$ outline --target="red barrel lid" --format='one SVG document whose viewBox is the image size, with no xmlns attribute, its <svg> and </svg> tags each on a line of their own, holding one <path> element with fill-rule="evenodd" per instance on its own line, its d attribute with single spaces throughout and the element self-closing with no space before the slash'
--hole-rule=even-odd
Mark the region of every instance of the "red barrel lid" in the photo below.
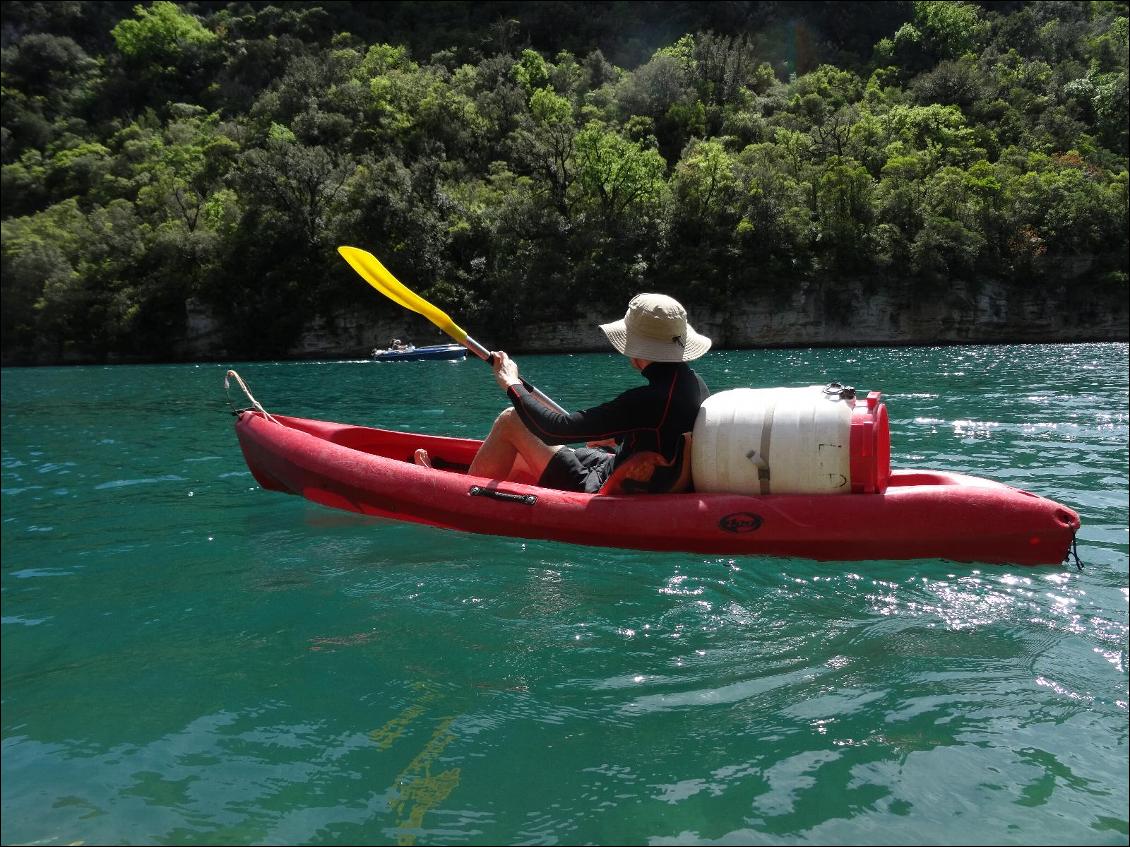
<svg viewBox="0 0 1130 847">
<path fill-rule="evenodd" d="M 850 465 L 852 493 L 884 493 L 888 485 L 890 474 L 890 440 L 888 415 L 885 405 L 881 401 L 881 392 L 871 391 L 863 401 L 855 399 L 850 424 Z"/>
</svg>

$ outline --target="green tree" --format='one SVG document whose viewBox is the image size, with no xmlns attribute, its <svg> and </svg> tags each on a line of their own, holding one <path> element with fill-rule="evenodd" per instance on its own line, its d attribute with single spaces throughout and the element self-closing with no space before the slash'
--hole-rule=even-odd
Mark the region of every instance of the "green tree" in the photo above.
<svg viewBox="0 0 1130 847">
<path fill-rule="evenodd" d="M 682 215 L 701 223 L 707 219 L 729 211 L 736 200 L 739 185 L 735 161 L 719 141 L 713 139 L 694 143 L 676 166 L 672 181 L 673 198 Z"/>
<path fill-rule="evenodd" d="M 76 200 L 71 198 L 28 217 L 7 218 L 3 222 L 0 236 L 3 284 L 0 288 L 4 346 L 29 350 L 37 346 L 47 346 L 50 354 L 60 356 L 68 349 L 78 348 L 89 339 L 90 293 L 78 268 L 84 244 L 89 243 L 91 234 Z"/>
<path fill-rule="evenodd" d="M 761 143 L 748 146 L 738 156 L 739 174 L 744 190 L 740 208 L 742 215 L 734 230 L 734 241 L 738 255 L 735 260 L 746 278 L 754 276 L 788 279 L 802 275 L 809 270 L 812 258 L 811 244 L 815 236 L 812 208 L 814 191 L 811 183 L 815 170 L 806 158 L 808 136 L 779 129 L 777 143 Z"/>
<path fill-rule="evenodd" d="M 231 196 L 223 181 L 234 165 L 239 151 L 239 144 L 222 131 L 218 114 L 200 115 L 198 110 L 188 109 L 183 117 L 170 121 L 158 137 L 155 133 L 142 156 L 132 164 L 133 180 L 137 187 L 137 204 L 145 216 L 158 226 L 174 222 L 178 231 L 192 232 L 217 220 L 217 203 L 224 203 L 218 195 Z"/>
<path fill-rule="evenodd" d="M 127 58 L 141 65 L 155 64 L 172 67 L 176 65 L 187 47 L 194 45 L 208 45 L 216 41 L 216 36 L 204 27 L 197 18 L 169 0 L 157 0 L 148 7 L 139 5 L 134 7 L 135 18 L 125 19 L 118 23 L 111 32 L 119 51 Z"/>
<path fill-rule="evenodd" d="M 541 55 L 534 50 L 524 49 L 520 58 L 513 68 L 513 76 L 525 90 L 530 93 L 536 90 L 548 87 L 550 82 L 549 67 Z"/>
<path fill-rule="evenodd" d="M 133 110 L 162 109 L 171 102 L 210 102 L 215 96 L 214 78 L 222 59 L 218 37 L 181 6 L 166 0 L 158 0 L 151 5 L 134 7 L 135 17 L 121 20 L 111 31 L 117 49 L 104 92 L 105 97 L 121 101 Z"/>
<path fill-rule="evenodd" d="M 721 304 L 733 296 L 745 279 L 733 244 L 734 230 L 741 218 L 744 194 L 738 162 L 719 140 L 692 141 L 675 167 L 671 182 L 668 241 L 669 260 L 665 261 L 667 287 L 696 302 Z"/>
<path fill-rule="evenodd" d="M 955 58 L 977 47 L 979 42 L 987 36 L 987 29 L 981 20 L 977 6 L 971 3 L 949 0 L 918 0 L 914 4 L 916 25 L 923 34 L 923 46 L 930 54 L 939 59 Z"/>
<path fill-rule="evenodd" d="M 925 188 L 923 179 L 929 168 L 927 156 L 919 151 L 903 155 L 891 155 L 883 166 L 880 179 L 875 191 L 877 254 L 878 263 L 891 269 L 909 266 L 910 246 L 922 226 L 925 207 Z"/>
<path fill-rule="evenodd" d="M 817 213 L 820 226 L 820 239 L 834 269 L 845 272 L 855 272 L 867 266 L 871 251 L 871 227 L 873 220 L 872 197 L 874 186 L 868 170 L 853 159 L 833 156 L 827 162 L 817 185 Z"/>
<path fill-rule="evenodd" d="M 978 233 L 951 219 L 938 216 L 926 216 L 923 227 L 919 230 L 910 248 L 911 268 L 915 274 L 927 279 L 968 279 L 973 270 L 984 247 L 984 238 Z"/>
<path fill-rule="evenodd" d="M 512 135 L 511 144 L 517 159 L 527 165 L 534 176 L 545 186 L 555 208 L 565 217 L 569 217 L 569 195 L 575 176 L 573 149 L 576 132 L 573 121 L 572 108 L 568 100 L 555 94 L 548 87 L 533 91 L 530 100 L 530 116 Z"/>
<path fill-rule="evenodd" d="M 592 203 L 599 211 L 603 224 L 614 229 L 622 228 L 627 218 L 634 214 L 646 215 L 652 213 L 665 187 L 665 164 L 658 152 L 637 142 L 629 141 L 610 129 L 595 122 L 589 122 L 577 135 L 575 141 L 575 154 L 577 165 L 577 183 L 584 199 Z"/>
</svg>

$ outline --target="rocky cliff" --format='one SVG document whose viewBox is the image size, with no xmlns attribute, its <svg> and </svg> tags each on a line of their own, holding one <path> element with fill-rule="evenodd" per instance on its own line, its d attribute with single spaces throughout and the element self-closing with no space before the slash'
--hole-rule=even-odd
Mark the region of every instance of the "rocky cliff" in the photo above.
<svg viewBox="0 0 1130 847">
<path fill-rule="evenodd" d="M 738 302 L 729 311 L 690 309 L 692 324 L 722 348 L 812 346 L 905 345 L 1111 341 L 1128 341 L 1128 304 L 1124 287 L 1074 282 L 1020 288 L 993 282 L 956 284 L 925 292 L 919 284 L 871 286 L 864 280 L 838 284 L 800 283 L 791 289 Z M 387 310 L 377 315 L 342 314 L 314 319 L 287 355 L 297 358 L 367 357 L 374 347 L 383 347 L 394 336 L 419 344 L 446 343 L 447 338 L 420 316 L 400 310 Z M 595 312 L 567 321 L 526 325 L 506 340 L 477 336 L 482 343 L 504 345 L 513 353 L 607 351 L 609 346 L 596 325 L 621 315 Z M 219 329 L 200 309 L 190 312 L 190 332 L 182 355 L 187 360 L 217 358 Z"/>
<path fill-rule="evenodd" d="M 731 312 L 697 315 L 701 328 L 723 347 L 894 345 L 1101 341 L 1128 340 L 1128 306 L 1125 291 L 1112 287 L 1080 286 L 1074 283 L 1019 289 L 996 283 L 963 283 L 925 292 L 918 284 L 875 289 L 862 280 L 834 286 L 804 283 L 776 298 L 738 303 Z"/>
</svg>

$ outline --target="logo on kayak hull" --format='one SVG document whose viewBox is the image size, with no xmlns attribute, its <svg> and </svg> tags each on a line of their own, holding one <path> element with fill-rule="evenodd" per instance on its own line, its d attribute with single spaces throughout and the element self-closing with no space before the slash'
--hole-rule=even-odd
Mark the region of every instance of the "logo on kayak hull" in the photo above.
<svg viewBox="0 0 1130 847">
<path fill-rule="evenodd" d="M 763 524 L 762 516 L 748 512 L 730 513 L 719 520 L 718 525 L 724 531 L 735 533 L 743 533 L 755 531 Z"/>
</svg>

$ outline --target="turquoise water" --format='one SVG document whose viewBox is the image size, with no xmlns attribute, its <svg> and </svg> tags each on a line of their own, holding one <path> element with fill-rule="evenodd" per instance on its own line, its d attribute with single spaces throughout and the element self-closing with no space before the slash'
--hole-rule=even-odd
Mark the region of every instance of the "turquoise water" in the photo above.
<svg viewBox="0 0 1130 847">
<path fill-rule="evenodd" d="M 1079 552 L 1086 569 L 954 565 L 942 561 L 833 563 L 620 551 L 456 533 L 356 516 L 257 488 L 239 453 L 222 387 L 225 365 L 3 370 L 2 839 L 3 843 L 619 844 L 623 843 L 1126 844 L 1128 835 L 1128 347 L 1097 345 L 716 352 L 698 367 L 713 389 L 841 382 L 886 392 L 895 467 L 945 468 L 1006 481 L 1067 504 L 1082 514 Z M 271 412 L 480 438 L 504 400 L 483 364 L 466 363 L 232 363 Z M 618 356 L 592 355 L 521 358 L 524 375 L 565 406 L 580 407 L 639 380 Z"/>
</svg>

